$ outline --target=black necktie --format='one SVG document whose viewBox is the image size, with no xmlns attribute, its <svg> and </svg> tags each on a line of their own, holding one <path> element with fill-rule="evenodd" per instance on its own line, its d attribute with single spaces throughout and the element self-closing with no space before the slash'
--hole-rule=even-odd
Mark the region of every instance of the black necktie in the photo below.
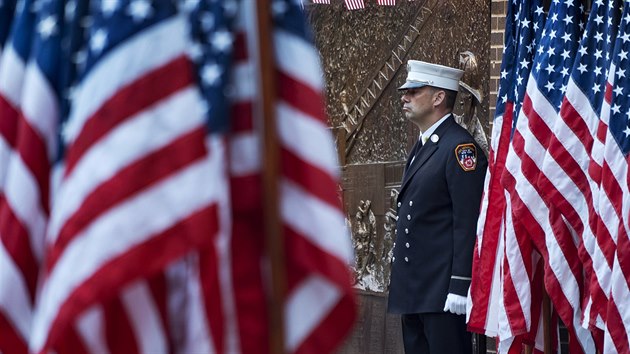
<svg viewBox="0 0 630 354">
<path fill-rule="evenodd" d="M 418 139 L 418 140 L 412 149 L 408 157 L 407 164 L 406 162 L 405 173 L 409 168 L 410 166 L 412 161 L 422 147 L 423 145 L 421 139 Z"/>
</svg>

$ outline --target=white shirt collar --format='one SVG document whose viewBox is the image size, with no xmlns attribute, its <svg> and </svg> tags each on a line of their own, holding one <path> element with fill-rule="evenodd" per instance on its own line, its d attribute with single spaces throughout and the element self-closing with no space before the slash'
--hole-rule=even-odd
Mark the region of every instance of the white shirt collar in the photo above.
<svg viewBox="0 0 630 354">
<path fill-rule="evenodd" d="M 438 127 L 441 124 L 452 114 L 448 113 L 436 122 L 420 135 L 420 138 L 423 144 L 424 145 L 429 138 Z"/>
</svg>

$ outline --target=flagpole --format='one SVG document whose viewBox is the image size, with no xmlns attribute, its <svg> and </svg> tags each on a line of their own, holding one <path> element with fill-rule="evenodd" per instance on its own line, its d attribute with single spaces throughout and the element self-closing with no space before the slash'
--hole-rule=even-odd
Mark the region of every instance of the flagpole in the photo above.
<svg viewBox="0 0 630 354">
<path fill-rule="evenodd" d="M 263 177 L 264 217 L 266 241 L 266 251 L 270 264 L 271 287 L 268 299 L 269 323 L 270 353 L 279 354 L 284 352 L 284 323 L 283 319 L 284 299 L 286 291 L 284 242 L 280 220 L 279 209 L 279 193 L 278 189 L 279 175 L 279 151 L 274 110 L 275 90 L 273 57 L 271 35 L 272 37 L 271 8 L 269 0 L 257 0 L 256 6 L 258 33 L 258 51 L 260 70 L 260 93 L 262 98 L 261 107 L 263 118 Z"/>
</svg>

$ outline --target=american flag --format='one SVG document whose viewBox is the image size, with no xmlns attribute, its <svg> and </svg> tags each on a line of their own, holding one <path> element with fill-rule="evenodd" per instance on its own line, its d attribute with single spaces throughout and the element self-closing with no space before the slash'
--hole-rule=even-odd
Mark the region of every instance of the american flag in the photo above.
<svg viewBox="0 0 630 354">
<path fill-rule="evenodd" d="M 345 222 L 336 191 L 338 176 L 336 154 L 323 109 L 323 77 L 319 68 L 319 55 L 310 42 L 310 34 L 305 26 L 301 12 L 294 2 L 273 2 L 274 22 L 275 26 L 273 36 L 276 64 L 277 101 L 275 105 L 280 148 L 280 211 L 287 252 L 287 296 L 285 308 L 286 348 L 287 352 L 328 352 L 334 348 L 348 331 L 355 315 L 353 295 L 346 266 L 352 257 L 350 239 L 342 232 Z M 243 352 L 258 352 L 267 346 L 271 329 L 261 318 L 267 318 L 266 295 L 263 243 L 259 230 L 263 228 L 261 209 L 263 205 L 262 192 L 260 187 L 262 162 L 259 152 L 259 133 L 261 118 L 255 111 L 255 84 L 252 80 L 252 70 L 256 65 L 256 28 L 252 27 L 251 13 L 255 2 L 244 2 L 251 15 L 242 17 L 237 26 L 241 29 L 236 39 L 243 38 L 243 46 L 236 50 L 234 59 L 237 65 L 233 78 L 235 91 L 233 99 L 234 130 L 229 146 L 233 221 L 232 228 L 232 268 L 235 299 L 235 312 L 238 319 L 238 333 Z"/>
<path fill-rule="evenodd" d="M 505 190 L 506 207 L 503 233 L 503 241 L 505 249 L 505 254 L 503 262 L 503 295 L 505 319 L 510 325 L 501 327 L 500 340 L 503 347 L 503 339 L 518 336 L 506 351 L 520 349 L 519 342 L 528 343 L 534 343 L 534 350 L 543 350 L 537 339 L 540 335 L 541 325 L 543 274 L 542 266 L 539 253 L 533 251 L 532 243 L 524 224 L 521 220 L 514 216 L 512 198 L 502 180 L 502 185 Z M 522 1 L 520 5 L 519 27 L 517 55 L 514 82 L 512 125 L 510 133 L 510 140 L 514 135 L 514 127 L 521 110 L 527 84 L 531 72 L 533 59 L 540 42 L 545 22 L 545 16 L 541 1 Z M 506 173 L 505 168 L 501 172 L 501 177 Z"/>
<path fill-rule="evenodd" d="M 195 72 L 187 51 L 191 46 L 187 15 L 170 2 L 153 2 L 136 0 L 131 2 L 65 3 L 48 2 L 36 10 L 37 20 L 46 31 L 39 31 L 34 48 L 42 48 L 40 68 L 55 73 L 53 59 L 65 64 L 62 56 L 44 52 L 48 45 L 74 59 L 77 65 L 69 70 L 59 91 L 25 90 L 26 94 L 40 96 L 49 93 L 51 101 L 60 101 L 60 109 L 45 107 L 60 116 L 59 143 L 53 176 L 55 182 L 45 245 L 46 261 L 41 291 L 38 297 L 30 341 L 31 349 L 35 352 L 85 347 L 90 352 L 96 347 L 92 340 L 81 337 L 90 321 L 78 321 L 79 316 L 101 303 L 107 327 L 112 319 L 108 301 L 119 296 L 125 320 L 135 336 L 131 336 L 140 352 L 166 349 L 151 342 L 152 335 L 168 331 L 167 322 L 155 314 L 149 325 L 139 327 L 137 321 L 145 313 L 135 314 L 129 310 L 141 308 L 128 303 L 122 289 L 140 279 L 148 279 L 163 271 L 167 265 L 194 250 L 212 247 L 212 241 L 218 230 L 217 208 L 223 188 L 220 184 L 220 150 L 214 148 L 216 136 L 207 137 L 207 105 L 198 91 Z M 109 350 L 121 343 L 107 336 Z M 149 303 L 147 313 L 157 312 L 155 304 Z M 131 289 L 132 293 L 147 291 L 142 284 L 139 290 Z"/>
<path fill-rule="evenodd" d="M 628 301 L 630 297 L 630 224 L 629 220 L 630 206 L 628 186 L 628 154 L 630 150 L 629 129 L 630 123 L 630 81 L 626 72 L 628 67 L 628 54 L 630 50 L 630 3 L 624 1 L 623 12 L 614 48 L 606 92 L 606 100 L 610 102 L 609 121 L 602 122 L 607 125 L 602 173 L 602 186 L 608 196 L 613 207 L 620 215 L 616 252 L 612 269 L 610 298 L 607 309 L 604 343 L 604 353 L 626 353 L 630 351 L 628 334 L 630 330 L 630 309 Z M 620 194 L 611 194 L 612 191 L 621 192 Z"/>
<path fill-rule="evenodd" d="M 345 4 L 348 10 L 354 10 L 361 9 L 365 8 L 365 5 L 364 0 L 344 0 L 345 2 Z"/>
<path fill-rule="evenodd" d="M 577 235 L 578 253 L 585 273 L 586 287 L 584 296 L 588 299 L 584 311 L 584 326 L 588 328 L 598 327 L 603 330 L 608 293 L 610 288 L 609 282 L 614 252 L 614 242 L 606 225 L 618 225 L 618 215 L 607 215 L 605 224 L 601 222 L 598 209 L 599 187 L 597 180 L 601 177 L 590 175 L 591 153 L 596 138 L 607 80 L 606 69 L 610 66 L 611 51 L 616 29 L 613 25 L 614 11 L 619 11 L 620 1 L 603 1 L 593 2 L 590 14 L 570 76 L 559 116 L 554 123 L 553 130 L 541 170 L 551 184 L 548 189 L 541 178 L 541 188 L 546 191 L 544 197 L 548 203 L 557 207 Z"/>
<path fill-rule="evenodd" d="M 396 0 L 377 0 L 377 4 L 382 5 L 394 6 L 396 4 Z"/>
<path fill-rule="evenodd" d="M 330 4 L 330 0 L 312 0 L 313 3 L 320 4 Z"/>
<path fill-rule="evenodd" d="M 542 283 L 535 279 L 542 273 L 541 264 L 537 264 L 532 278 L 530 268 L 522 265 L 529 256 L 522 248 L 527 242 L 520 234 L 529 237 L 544 259 L 544 282 L 555 309 L 570 331 L 570 352 L 594 352 L 596 346 L 600 352 L 629 352 L 630 309 L 626 300 L 630 295 L 627 266 L 630 205 L 628 201 L 627 162 L 630 111 L 627 91 L 630 86 L 625 69 L 630 51 L 630 23 L 629 4 L 624 2 L 622 15 L 621 1 L 594 0 L 585 30 L 582 35 L 581 10 L 573 0 L 554 0 L 551 6 L 541 45 L 532 47 L 537 51 L 530 79 L 521 77 L 517 79 L 523 86 L 512 95 L 503 93 L 504 99 L 497 102 L 497 111 L 506 117 L 502 103 L 515 102 L 515 128 L 502 181 L 509 192 L 503 227 L 505 231 L 505 261 L 501 286 L 503 299 L 498 305 L 500 318 L 497 326 L 508 330 L 499 334 L 499 353 L 519 348 L 521 343 L 534 343 L 540 349 L 541 331 L 532 327 L 539 326 L 536 293 L 531 292 Z M 525 336 L 501 338 L 519 331 L 521 320 L 510 315 L 509 306 L 528 321 L 531 315 L 530 333 Z M 479 221 L 479 230 L 488 232 L 488 215 Z M 505 51 L 503 65 L 516 61 L 511 52 Z M 506 35 L 514 36 L 514 29 L 507 18 Z M 513 268 L 529 272 L 522 277 L 514 277 Z M 496 197 L 486 202 L 500 204 L 504 199 Z M 515 294 L 510 298 L 509 282 L 513 282 Z M 526 5 L 522 0 L 521 7 L 534 9 L 538 5 Z M 495 137 L 494 147 L 501 143 L 502 136 Z M 552 329 L 552 341 L 557 341 L 557 331 Z M 502 71 L 502 80 L 513 74 Z M 519 232 L 519 225 L 526 227 L 525 233 Z M 478 304 L 473 298 L 473 315 Z M 602 344 L 601 331 L 602 327 L 606 330 Z M 525 59 L 522 64 L 527 67 L 532 63 Z M 491 189 L 487 184 L 486 193 Z"/>
<path fill-rule="evenodd" d="M 572 352 L 591 352 L 595 350 L 592 335 L 581 326 L 583 285 L 582 268 L 578 257 L 577 246 L 573 243 L 572 232 L 563 221 L 554 215 L 559 212 L 552 205 L 546 204 L 542 196 L 546 193 L 541 187 L 540 177 L 545 183 L 546 176 L 540 171 L 552 132 L 551 129 L 557 116 L 567 85 L 569 71 L 572 66 L 581 31 L 583 7 L 571 0 L 562 1 L 554 0 L 551 5 L 534 61 L 522 107 L 517 119 L 513 136 L 506 161 L 506 168 L 503 174 L 503 183 L 510 194 L 513 219 L 522 223 L 536 248 L 545 261 L 545 285 L 556 310 L 571 334 L 570 345 Z M 523 255 L 523 261 L 527 261 L 531 255 Z"/>
<path fill-rule="evenodd" d="M 33 54 L 31 49 L 32 37 L 40 38 L 41 33 L 48 34 L 56 28 L 47 26 L 45 22 L 38 22 L 32 10 L 33 1 L 22 1 L 17 4 L 13 2 L 3 2 L 0 11 L 3 21 L 0 30 L 3 45 L 0 60 L 0 301 L 0 351 L 23 353 L 27 352 L 40 265 L 43 259 L 45 228 L 49 213 L 49 177 L 51 156 L 54 156 L 56 140 L 55 131 L 58 104 L 51 91 L 59 81 L 51 81 L 45 75 L 54 75 L 55 67 L 48 67 L 49 71 L 43 72 L 38 65 L 37 58 L 43 59 L 43 51 L 51 48 L 41 48 Z M 26 89 L 44 92 L 40 95 L 26 95 Z"/>
<path fill-rule="evenodd" d="M 513 124 L 513 116 L 518 114 L 535 49 L 545 21 L 541 0 L 527 0 L 519 3 L 512 1 L 508 2 L 508 14 L 506 24 L 504 52 L 500 76 L 500 81 L 496 112 L 494 120 L 489 172 L 487 176 L 485 189 L 478 226 L 476 251 L 474 255 L 473 280 L 471 287 L 471 311 L 468 323 L 469 329 L 489 335 L 497 335 L 505 347 L 520 347 L 523 337 L 514 340 L 514 336 L 526 333 L 531 327 L 537 329 L 536 323 L 530 327 L 529 323 L 540 317 L 538 309 L 533 309 L 534 315 L 525 314 L 518 304 L 524 305 L 528 310 L 531 297 L 538 292 L 532 290 L 531 281 L 540 282 L 539 275 L 534 277 L 533 264 L 526 268 L 522 259 L 521 253 L 530 254 L 526 240 L 519 245 L 515 234 L 517 230 L 521 241 L 525 232 L 519 223 L 512 220 L 509 194 L 505 193 L 501 182 Z M 510 326 L 501 325 L 509 320 Z M 511 305 L 504 307 L 504 302 Z M 540 303 L 534 302 L 539 307 Z"/>
<path fill-rule="evenodd" d="M 45 352 L 258 352 L 267 350 L 270 329 L 267 320 L 267 257 L 264 252 L 260 174 L 264 164 L 260 152 L 257 82 L 258 75 L 255 17 L 257 2 L 150 1 L 146 0 L 89 2 L 21 0 L 13 17 L 11 34 L 0 58 L 0 213 L 0 352 Z M 271 6 L 274 16 L 273 37 L 277 87 L 275 109 L 281 152 L 280 208 L 285 241 L 288 290 L 284 307 L 287 352 L 332 351 L 348 333 L 356 312 L 348 267 L 353 254 L 336 190 L 338 178 L 336 155 L 323 110 L 323 83 L 316 50 L 312 45 L 299 3 L 277 0 Z M 35 301 L 38 272 L 40 289 Z"/>
<path fill-rule="evenodd" d="M 503 257 L 502 229 L 505 204 L 503 189 L 500 184 L 500 178 L 509 141 L 512 123 L 514 75 L 518 42 L 517 36 L 518 30 L 518 4 L 509 0 L 507 11 L 503 55 L 501 66 L 499 86 L 488 161 L 488 169 L 484 183 L 484 187 L 477 229 L 477 238 L 473 256 L 472 279 L 471 283 L 467 319 L 467 325 L 469 330 L 481 333 L 490 336 L 497 336 L 499 332 L 497 311 L 502 300 L 501 285 L 501 261 Z"/>
</svg>

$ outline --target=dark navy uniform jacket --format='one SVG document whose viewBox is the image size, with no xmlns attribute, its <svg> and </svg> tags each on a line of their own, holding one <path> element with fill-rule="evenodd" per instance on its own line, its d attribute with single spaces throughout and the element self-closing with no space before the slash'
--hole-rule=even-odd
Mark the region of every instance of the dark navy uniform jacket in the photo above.
<svg viewBox="0 0 630 354">
<path fill-rule="evenodd" d="M 398 217 L 389 291 L 388 312 L 396 314 L 427 313 L 442 313 L 448 292 L 466 297 L 471 277 L 472 257 L 476 234 L 476 227 L 487 164 L 484 153 L 467 131 L 455 122 L 452 115 L 439 125 L 423 147 L 418 141 L 408 160 L 397 202 Z M 410 163 L 415 153 L 415 160 Z"/>
</svg>

